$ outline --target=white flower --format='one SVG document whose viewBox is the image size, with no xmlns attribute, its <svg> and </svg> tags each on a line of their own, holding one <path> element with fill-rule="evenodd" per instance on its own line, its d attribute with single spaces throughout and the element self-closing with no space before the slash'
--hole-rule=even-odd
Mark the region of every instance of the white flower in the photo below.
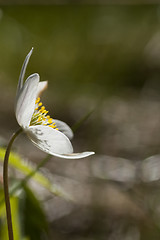
<svg viewBox="0 0 160 240">
<path fill-rule="evenodd" d="M 19 124 L 23 129 L 24 131 L 35 145 L 43 151 L 47 153 L 58 157 L 72 159 L 76 159 L 86 157 L 90 155 L 94 154 L 94 152 L 73 153 L 73 148 L 71 143 L 69 139 L 73 138 L 73 133 L 69 126 L 65 123 L 59 120 L 53 119 L 48 115 L 48 111 L 45 110 L 45 108 L 40 101 L 40 95 L 43 90 L 47 87 L 47 81 L 39 82 L 40 78 L 37 73 L 30 75 L 24 83 L 24 78 L 25 72 L 28 62 L 33 50 L 33 47 L 27 56 L 22 67 L 17 88 L 16 100 L 15 105 L 15 110 L 16 118 Z"/>
</svg>

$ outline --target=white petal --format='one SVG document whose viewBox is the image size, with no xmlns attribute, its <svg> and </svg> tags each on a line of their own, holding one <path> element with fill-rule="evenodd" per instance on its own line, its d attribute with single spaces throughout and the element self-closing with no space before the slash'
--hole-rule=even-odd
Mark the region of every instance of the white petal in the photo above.
<svg viewBox="0 0 160 240">
<path fill-rule="evenodd" d="M 26 69 L 27 66 L 31 55 L 33 51 L 33 47 L 26 57 L 24 63 L 23 63 L 19 78 L 17 89 L 17 95 L 18 95 L 20 91 L 23 86 L 23 82 Z"/>
<path fill-rule="evenodd" d="M 39 97 L 42 93 L 48 86 L 48 81 L 43 81 L 39 82 L 38 86 L 37 97 Z"/>
<path fill-rule="evenodd" d="M 56 124 L 57 128 L 63 133 L 70 139 L 74 138 L 73 137 L 73 132 L 69 126 L 64 122 L 59 120 L 53 119 L 53 120 Z"/>
<path fill-rule="evenodd" d="M 18 122 L 20 126 L 24 128 L 29 126 L 30 121 L 33 113 L 34 111 L 36 98 L 37 96 L 37 92 L 39 80 L 39 75 L 35 73 L 35 74 L 30 75 L 27 79 L 25 83 L 20 91 L 18 96 L 16 100 L 15 109 L 16 117 Z"/>
<path fill-rule="evenodd" d="M 64 154 L 53 154 L 57 157 L 68 159 L 78 159 L 87 157 L 91 155 L 95 154 L 95 152 L 83 152 L 81 153 Z"/>
<path fill-rule="evenodd" d="M 52 127 L 46 126 L 38 125 L 36 126 L 31 126 L 27 129 L 25 129 L 26 132 L 28 136 L 35 145 L 43 151 L 52 155 L 63 154 L 72 154 L 73 150 L 71 142 L 69 140 L 64 134 L 57 130 L 50 128 Z"/>
</svg>

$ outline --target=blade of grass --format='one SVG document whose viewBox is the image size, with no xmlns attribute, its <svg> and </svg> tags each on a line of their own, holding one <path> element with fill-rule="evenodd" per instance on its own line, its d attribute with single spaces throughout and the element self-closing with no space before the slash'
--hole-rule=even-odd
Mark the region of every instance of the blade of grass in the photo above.
<svg viewBox="0 0 160 240">
<path fill-rule="evenodd" d="M 85 115 L 77 122 L 72 126 L 72 131 L 75 132 L 79 129 L 82 125 L 91 115 L 94 111 L 94 109 L 90 111 Z"/>
</svg>

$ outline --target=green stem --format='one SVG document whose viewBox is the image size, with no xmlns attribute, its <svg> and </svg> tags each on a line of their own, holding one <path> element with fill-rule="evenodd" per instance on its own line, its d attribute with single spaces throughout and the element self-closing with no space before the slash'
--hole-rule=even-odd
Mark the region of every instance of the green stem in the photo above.
<svg viewBox="0 0 160 240">
<path fill-rule="evenodd" d="M 4 193 L 5 197 L 6 213 L 7 218 L 8 232 L 9 240 L 14 240 L 13 233 L 12 221 L 11 212 L 10 201 L 9 196 L 8 179 L 8 165 L 9 157 L 12 145 L 16 137 L 22 132 L 22 128 L 21 127 L 18 131 L 13 134 L 11 138 L 7 147 L 4 159 L 3 170 L 3 179 Z"/>
</svg>

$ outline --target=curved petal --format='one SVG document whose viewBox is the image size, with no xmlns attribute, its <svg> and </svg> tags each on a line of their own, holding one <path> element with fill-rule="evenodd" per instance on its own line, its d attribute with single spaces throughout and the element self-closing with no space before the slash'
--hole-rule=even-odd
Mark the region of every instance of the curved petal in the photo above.
<svg viewBox="0 0 160 240">
<path fill-rule="evenodd" d="M 36 73 L 29 76 L 26 81 L 19 93 L 17 100 L 16 98 L 15 111 L 17 120 L 20 126 L 24 128 L 29 126 L 30 121 L 33 113 L 34 111 L 36 98 L 37 96 L 37 89 L 39 81 L 39 75 Z"/>
<path fill-rule="evenodd" d="M 26 57 L 24 63 L 23 63 L 19 78 L 17 89 L 17 95 L 18 95 L 20 91 L 23 86 L 23 82 L 26 69 L 27 66 L 31 55 L 33 51 L 33 48 L 32 48 Z"/>
<path fill-rule="evenodd" d="M 39 82 L 38 86 L 37 97 L 39 97 L 41 95 L 44 90 L 46 90 L 46 89 L 48 86 L 48 81 L 42 81 L 40 82 Z"/>
<path fill-rule="evenodd" d="M 58 155 L 65 154 L 71 154 L 73 151 L 72 145 L 68 138 L 62 133 L 59 131 L 47 126 L 38 125 L 36 126 L 32 126 L 26 129 L 25 130 L 28 136 L 35 145 L 43 151 L 52 155 L 55 155 L 60 154 Z"/>
<path fill-rule="evenodd" d="M 64 122 L 56 119 L 53 119 L 53 120 L 56 124 L 56 125 L 59 130 L 60 131 L 64 134 L 70 139 L 74 138 L 73 137 L 73 132 L 69 126 Z"/>
<path fill-rule="evenodd" d="M 83 152 L 81 153 L 64 154 L 53 154 L 57 157 L 68 159 L 78 159 L 87 157 L 91 155 L 95 154 L 95 152 Z"/>
</svg>

